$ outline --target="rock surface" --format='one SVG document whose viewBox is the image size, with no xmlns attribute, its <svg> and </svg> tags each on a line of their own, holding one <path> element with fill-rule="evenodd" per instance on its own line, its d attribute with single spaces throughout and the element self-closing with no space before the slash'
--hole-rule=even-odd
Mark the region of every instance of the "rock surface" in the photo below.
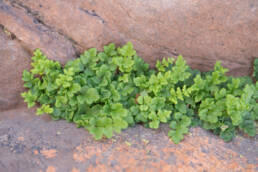
<svg viewBox="0 0 258 172">
<path fill-rule="evenodd" d="M 95 47 L 101 48 L 105 44 L 109 42 L 124 43 L 128 41 L 132 41 L 139 53 L 145 60 L 153 65 L 158 58 L 180 54 L 184 55 L 191 66 L 203 70 L 207 70 L 211 69 L 216 60 L 221 60 L 225 66 L 231 69 L 231 73 L 235 75 L 241 75 L 248 74 L 251 64 L 252 58 L 258 55 L 258 1 L 254 0 L 224 0 L 220 1 L 200 0 L 177 0 L 173 1 L 163 0 L 142 1 L 134 0 L 127 1 L 111 0 L 87 0 L 89 1 L 78 0 L 9 0 L 5 1 L 1 0 L 0 23 L 12 32 L 31 49 L 40 48 L 51 58 L 60 60 L 61 59 L 66 60 L 75 56 L 76 52 L 80 52 L 86 48 Z"/>
<path fill-rule="evenodd" d="M 258 153 L 257 144 L 257 138 L 246 138 L 239 136 L 229 143 L 226 143 L 212 134 L 199 128 L 192 128 L 190 134 L 186 136 L 182 142 L 176 145 L 167 138 L 168 127 L 163 126 L 158 130 L 150 130 L 138 125 L 128 129 L 110 139 L 104 139 L 100 141 L 95 141 L 89 133 L 83 129 L 79 129 L 64 120 L 56 121 L 51 120 L 48 116 L 36 116 L 34 110 L 20 109 L 3 112 L 0 116 L 0 172 L 33 172 L 37 171 L 48 172 L 100 172 L 123 171 L 128 172 L 132 171 L 169 172 L 201 172 L 205 171 L 214 172 L 237 172 L 241 171 L 246 172 L 254 172 L 258 170 L 257 165 L 257 157 Z"/>
<path fill-rule="evenodd" d="M 58 60 L 62 62 L 62 63 L 66 61 L 75 57 L 75 50 L 74 46 L 77 46 L 71 42 L 67 36 L 63 35 L 63 34 L 53 30 L 50 26 L 44 25 L 41 20 L 34 16 L 36 12 L 32 12 L 29 8 L 27 8 L 21 4 L 19 5 L 14 1 L 4 1 L 0 0 L 0 24 L 9 31 L 15 35 L 18 40 L 20 40 L 23 45 L 31 52 L 37 48 L 42 49 L 47 56 L 51 59 Z"/>
<path fill-rule="evenodd" d="M 1 44 L 0 51 L 0 111 L 5 110 L 11 108 L 15 108 L 22 100 L 20 94 L 23 90 L 24 90 L 23 85 L 21 78 L 22 76 L 22 72 L 25 68 L 29 68 L 30 59 L 30 55 L 21 45 L 17 40 L 13 40 L 12 41 L 13 37 L 8 31 L 3 32 L 5 31 L 0 30 L 0 46 Z"/>
</svg>

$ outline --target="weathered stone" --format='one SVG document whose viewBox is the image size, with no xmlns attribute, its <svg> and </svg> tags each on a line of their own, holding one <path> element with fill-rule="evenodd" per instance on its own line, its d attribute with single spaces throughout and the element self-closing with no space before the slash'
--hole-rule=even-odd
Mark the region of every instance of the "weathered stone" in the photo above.
<svg viewBox="0 0 258 172">
<path fill-rule="evenodd" d="M 129 41 L 133 42 L 138 52 L 145 60 L 153 65 L 157 59 L 166 56 L 173 56 L 178 54 L 182 54 L 193 68 L 197 68 L 205 71 L 211 69 L 217 60 L 221 60 L 223 65 L 229 68 L 231 74 L 238 75 L 245 75 L 250 73 L 251 64 L 253 56 L 258 56 L 258 0 L 224 0 L 220 1 L 200 0 L 176 0 L 172 1 L 164 0 L 140 1 L 136 0 L 127 1 L 111 0 L 91 0 L 87 1 L 79 0 L 64 0 L 60 1 L 52 0 L 15 0 L 16 3 L 22 4 L 36 12 L 38 17 L 47 24 L 67 35 L 78 43 L 83 48 L 100 47 L 109 42 L 115 42 L 119 44 Z"/>
<path fill-rule="evenodd" d="M 52 171 L 61 172 L 90 172 L 94 171 L 99 172 L 125 171 L 170 172 L 202 172 L 206 171 L 211 172 L 235 172 L 239 171 L 250 172 L 257 172 L 257 158 L 258 150 L 257 137 L 252 139 L 241 136 L 237 137 L 230 143 L 226 143 L 211 133 L 198 128 L 191 128 L 190 134 L 186 135 L 184 140 L 177 145 L 172 142 L 167 136 L 168 126 L 162 125 L 160 130 L 151 130 L 139 125 L 130 128 L 115 136 L 111 139 L 104 139 L 100 141 L 95 141 L 91 135 L 83 129 L 79 129 L 64 120 L 54 121 L 47 115 L 40 116 L 36 116 L 34 110 L 29 110 L 27 108 L 12 110 L 1 113 L 0 118 L 1 123 L 0 128 L 0 172 L 32 172 L 39 171 L 48 172 Z M 57 170 L 48 170 L 50 167 Z"/>
<path fill-rule="evenodd" d="M 6 31 L 4 33 L 1 29 L 0 32 L 0 46 L 1 44 L 0 51 L 0 95 L 0 111 L 2 111 L 7 109 L 16 107 L 22 100 L 20 94 L 24 89 L 23 89 L 21 77 L 22 77 L 22 73 L 23 69 L 28 68 L 29 68 L 30 57 L 29 53 L 25 50 L 17 40 L 12 40 L 8 37 L 10 37 L 10 33 Z"/>
<path fill-rule="evenodd" d="M 7 28 L 10 32 L 14 33 L 17 38 L 24 44 L 27 49 L 31 52 L 37 48 L 40 48 L 48 57 L 48 58 L 61 61 L 61 63 L 65 63 L 69 59 L 74 58 L 76 53 L 75 46 L 80 47 L 76 43 L 72 42 L 67 36 L 61 34 L 54 30 L 49 26 L 46 25 L 39 19 L 33 16 L 36 14 L 24 6 L 20 6 L 15 4 L 11 0 L 12 3 L 0 1 L 0 24 Z"/>
</svg>

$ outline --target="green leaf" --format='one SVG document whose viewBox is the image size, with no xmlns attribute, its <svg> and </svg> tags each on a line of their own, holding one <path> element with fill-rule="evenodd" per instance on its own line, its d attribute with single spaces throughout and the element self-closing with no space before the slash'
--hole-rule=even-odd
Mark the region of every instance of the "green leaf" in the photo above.
<svg viewBox="0 0 258 172">
<path fill-rule="evenodd" d="M 232 140 L 235 135 L 235 128 L 233 127 L 232 127 L 225 129 L 225 130 L 220 132 L 220 138 L 221 138 L 226 142 L 228 142 Z"/>
<path fill-rule="evenodd" d="M 168 133 L 168 135 L 172 141 L 176 144 L 177 144 L 182 140 L 183 140 L 184 137 L 182 133 L 177 130 L 170 130 Z"/>
<path fill-rule="evenodd" d="M 151 98 L 149 102 L 148 97 L 145 97 L 145 103 L 150 105 L 150 108 L 153 110 L 160 110 L 164 108 L 165 106 L 165 100 L 167 100 L 163 97 L 156 97 L 152 99 Z"/>
<path fill-rule="evenodd" d="M 159 118 L 161 122 L 166 123 L 170 117 L 170 115 L 172 111 L 164 110 L 159 110 L 158 113 Z"/>
<path fill-rule="evenodd" d="M 146 76 L 140 75 L 142 76 L 134 78 L 134 81 L 135 85 L 141 88 L 147 88 L 148 86 L 148 84 Z"/>
<path fill-rule="evenodd" d="M 233 125 L 237 126 L 238 125 L 242 122 L 243 113 L 243 109 L 244 110 L 246 109 L 241 105 L 243 105 L 240 99 L 236 97 L 235 97 L 232 95 L 227 95 L 226 100 L 227 112 L 230 117 L 232 121 Z"/>
<path fill-rule="evenodd" d="M 112 56 L 116 55 L 117 53 L 115 50 L 115 44 L 113 43 L 108 44 L 110 45 L 104 46 L 104 51 L 107 55 Z"/>
<path fill-rule="evenodd" d="M 178 102 L 177 99 L 177 95 L 175 90 L 176 89 L 172 88 L 170 90 L 170 96 L 169 100 L 175 104 L 179 103 Z"/>
<path fill-rule="evenodd" d="M 66 69 L 73 69 L 73 73 L 74 71 L 75 73 L 77 72 L 81 72 L 85 69 L 84 68 L 83 64 L 80 59 L 76 59 L 72 61 L 68 61 L 66 65 L 65 66 Z"/>
<path fill-rule="evenodd" d="M 24 70 L 23 73 L 22 79 L 24 82 L 28 82 L 32 80 L 33 79 L 33 75 L 27 70 Z"/>
<path fill-rule="evenodd" d="M 34 94 L 30 91 L 26 92 L 24 92 L 20 95 L 25 99 L 23 100 L 27 103 L 28 107 L 29 108 L 33 107 L 35 104 L 36 99 L 37 101 L 37 95 Z"/>
<path fill-rule="evenodd" d="M 176 103 L 175 107 L 178 111 L 184 114 L 187 112 L 187 108 L 186 104 L 185 104 L 182 102 L 181 102 L 177 104 Z"/>
<path fill-rule="evenodd" d="M 221 102 L 215 102 L 215 100 L 216 99 L 208 98 L 203 101 L 202 102 L 199 109 L 199 114 L 198 114 L 201 120 L 205 121 L 209 123 L 216 123 L 218 122 L 218 118 L 223 115 L 223 110 L 224 112 L 223 106 L 219 107 L 220 106 L 216 106 Z M 221 108 L 223 109 L 220 109 Z"/>
<path fill-rule="evenodd" d="M 37 110 L 37 115 L 41 115 L 45 113 L 48 114 L 54 113 L 53 112 L 53 108 L 52 108 L 48 105 L 44 104 L 39 108 Z"/>
<path fill-rule="evenodd" d="M 86 92 L 83 97 L 84 97 L 87 103 L 87 104 L 91 104 L 99 100 L 100 97 L 98 92 L 97 89 L 93 88 L 89 88 Z"/>
<path fill-rule="evenodd" d="M 191 123 L 191 119 L 188 117 L 184 115 L 181 118 L 181 120 L 173 121 L 170 123 L 170 127 L 171 129 L 168 133 L 168 135 L 172 141 L 176 144 L 177 144 L 184 138 L 184 134 L 188 133 L 188 127 L 189 127 Z"/>
<path fill-rule="evenodd" d="M 72 84 L 72 87 L 70 89 L 70 90 L 73 94 L 78 93 L 81 89 L 81 88 L 80 84 L 76 83 Z"/>
<path fill-rule="evenodd" d="M 119 103 L 114 103 L 116 104 L 111 104 L 111 114 L 113 118 L 122 117 L 126 117 L 128 112 L 124 107 L 123 109 L 123 105 Z"/>
<path fill-rule="evenodd" d="M 126 57 L 131 57 L 135 55 L 136 53 L 136 52 L 133 47 L 133 44 L 130 42 L 129 42 L 121 48 L 118 48 L 118 53 L 123 56 Z"/>
<path fill-rule="evenodd" d="M 153 120 L 155 121 L 151 121 L 149 124 L 150 128 L 156 129 L 159 128 L 159 123 L 161 123 L 157 120 Z"/>
<path fill-rule="evenodd" d="M 253 76 L 257 82 L 258 80 L 258 58 L 255 58 L 254 63 L 253 72 Z"/>
<path fill-rule="evenodd" d="M 111 138 L 113 136 L 113 132 L 112 127 L 108 126 L 109 127 L 105 127 L 103 131 L 103 133 L 107 138 Z"/>
<path fill-rule="evenodd" d="M 104 130 L 102 127 L 91 127 L 90 129 L 89 127 L 89 132 L 93 135 L 96 140 L 98 140 L 102 139 L 103 134 Z"/>
<path fill-rule="evenodd" d="M 243 121 L 240 125 L 240 129 L 250 136 L 254 136 L 253 137 L 257 134 L 256 131 L 256 125 L 254 119 L 253 120 L 250 112 L 246 112 L 246 114 Z"/>
</svg>

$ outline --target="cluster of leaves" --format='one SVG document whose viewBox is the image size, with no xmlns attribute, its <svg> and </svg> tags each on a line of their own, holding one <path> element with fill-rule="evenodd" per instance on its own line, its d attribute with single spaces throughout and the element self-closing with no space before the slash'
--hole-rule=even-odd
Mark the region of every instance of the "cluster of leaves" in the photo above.
<svg viewBox="0 0 258 172">
<path fill-rule="evenodd" d="M 129 107 L 135 105 L 135 97 L 138 91 L 133 82 L 133 78 L 139 75 L 146 75 L 149 71 L 149 65 L 145 63 L 142 59 L 137 56 L 132 44 L 130 42 L 121 48 L 116 48 L 114 44 L 110 44 L 104 47 L 104 52 L 98 53 L 95 48 L 90 49 L 82 54 L 79 58 L 69 61 L 63 68 L 59 63 L 48 59 L 42 54 L 40 50 L 36 50 L 32 59 L 32 68 L 30 71 L 24 70 L 23 75 L 24 86 L 30 90 L 21 94 L 29 108 L 33 106 L 37 103 L 42 106 L 36 110 L 38 115 L 45 113 L 50 114 L 53 120 L 64 119 L 70 122 L 74 122 L 79 127 L 83 127 L 89 131 L 96 139 L 100 139 L 104 136 L 108 138 L 112 137 L 114 132 L 120 133 L 121 130 L 126 128 L 135 122 L 129 111 Z"/>
<path fill-rule="evenodd" d="M 24 86 L 29 90 L 21 94 L 29 108 L 38 104 L 37 114 L 50 114 L 53 120 L 65 119 L 69 122 L 73 122 L 79 127 L 83 127 L 89 131 L 96 139 L 101 139 L 102 137 L 111 138 L 115 132 L 119 133 L 124 129 L 137 123 L 142 123 L 147 127 L 155 129 L 159 128 L 160 123 L 168 123 L 170 127 L 168 135 L 175 143 L 179 143 L 184 137 L 184 134 L 188 133 L 190 126 L 201 126 L 205 129 L 212 131 L 226 141 L 230 141 L 235 135 L 237 130 L 241 130 L 251 136 L 256 135 L 256 121 L 258 118 L 258 107 L 257 103 L 258 93 L 258 81 L 255 85 L 249 77 L 235 78 L 226 76 L 227 69 L 223 68 L 219 62 L 216 63 L 214 70 L 206 73 L 202 73 L 196 70 L 192 70 L 186 63 L 182 56 L 178 56 L 177 61 L 173 58 L 164 59 L 156 62 L 156 70 L 151 70 L 148 64 L 143 61 L 136 53 L 131 43 L 127 43 L 125 46 L 116 48 L 114 44 L 110 44 L 104 47 L 104 52 L 99 52 L 94 48 L 85 51 L 79 58 L 70 61 L 63 67 L 57 62 L 47 59 L 38 49 L 34 53 L 31 71 L 24 70 L 23 75 Z"/>
</svg>

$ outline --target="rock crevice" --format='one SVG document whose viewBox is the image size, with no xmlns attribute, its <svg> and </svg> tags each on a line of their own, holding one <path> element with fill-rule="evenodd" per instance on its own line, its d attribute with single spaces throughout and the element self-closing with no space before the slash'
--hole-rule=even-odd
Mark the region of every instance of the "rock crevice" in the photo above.
<svg viewBox="0 0 258 172">
<path fill-rule="evenodd" d="M 90 15 L 90 16 L 98 18 L 102 23 L 105 23 L 105 20 L 99 15 L 94 11 L 96 10 L 92 10 L 92 11 L 81 8 L 77 8 L 82 11 L 88 15 Z"/>
</svg>

